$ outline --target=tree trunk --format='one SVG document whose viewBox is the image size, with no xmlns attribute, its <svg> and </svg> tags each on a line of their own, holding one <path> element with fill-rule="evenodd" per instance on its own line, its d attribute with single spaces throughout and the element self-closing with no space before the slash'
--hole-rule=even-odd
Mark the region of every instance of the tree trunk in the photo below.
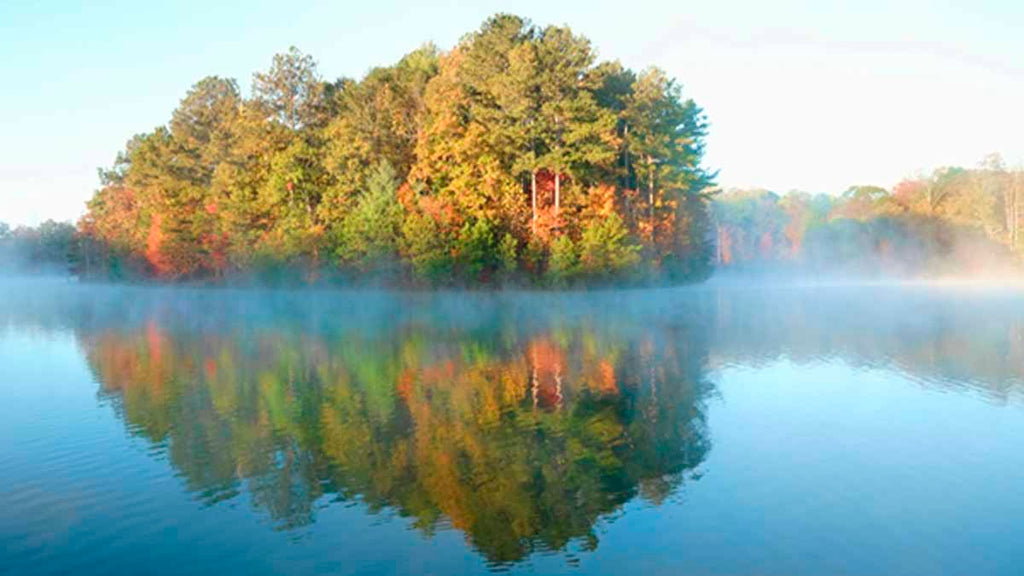
<svg viewBox="0 0 1024 576">
<path fill-rule="evenodd" d="M 537 211 L 537 189 L 536 170 L 531 170 L 531 194 L 532 214 L 531 229 L 533 234 L 536 235 Z"/>
<path fill-rule="evenodd" d="M 1010 189 L 1004 191 L 1003 195 L 1004 203 L 1004 217 L 1005 227 L 1007 234 L 1007 239 L 1012 249 L 1015 245 L 1015 226 L 1014 217 L 1016 208 L 1015 203 L 1015 190 L 1011 183 Z"/>
<path fill-rule="evenodd" d="M 559 213 L 560 207 L 560 173 L 556 171 L 555 176 L 555 211 L 556 217 Z"/>
<path fill-rule="evenodd" d="M 623 184 L 623 188 L 630 188 L 629 151 L 627 140 L 628 140 L 629 126 L 627 123 L 624 127 L 623 161 L 624 175 Z"/>
<path fill-rule="evenodd" d="M 655 206 L 654 202 L 653 163 L 649 155 L 647 159 L 648 169 L 648 185 L 649 207 L 649 216 L 651 231 L 651 239 L 653 244 L 654 236 L 654 214 Z"/>
<path fill-rule="evenodd" d="M 1007 235 L 1007 240 L 1011 249 L 1015 249 L 1016 245 L 1017 231 L 1017 180 L 1015 174 L 1010 174 L 1003 183 L 1002 193 L 1004 208 L 1004 224 Z"/>
</svg>

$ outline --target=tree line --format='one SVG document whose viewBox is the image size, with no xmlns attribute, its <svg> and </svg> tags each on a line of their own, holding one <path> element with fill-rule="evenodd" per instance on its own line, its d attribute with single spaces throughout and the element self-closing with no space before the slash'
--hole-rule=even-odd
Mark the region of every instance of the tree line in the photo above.
<svg viewBox="0 0 1024 576">
<path fill-rule="evenodd" d="M 390 66 L 375 68 L 360 80 L 323 81 L 313 58 L 294 49 L 274 57 L 269 70 L 253 74 L 251 95 L 244 98 L 235 79 L 208 76 L 191 87 L 166 125 L 131 138 L 110 169 L 100 169 L 101 183 L 78 226 L 76 268 L 84 275 L 151 277 L 171 280 L 253 278 L 348 279 L 428 285 L 469 285 L 511 282 L 559 286 L 607 281 L 687 280 L 708 274 L 711 262 L 708 192 L 714 175 L 701 166 L 707 123 L 700 107 L 682 96 L 680 84 L 655 67 L 636 73 L 613 61 L 598 61 L 590 41 L 561 26 L 539 27 L 520 17 L 500 13 L 445 53 L 427 44 Z"/>
<path fill-rule="evenodd" d="M 132 138 L 110 168 L 99 170 L 100 184 L 77 227 L 49 222 L 36 229 L 0 227 L 0 264 L 66 263 L 81 277 L 202 281 L 336 281 L 423 285 L 523 284 L 561 287 L 582 284 L 702 280 L 715 267 L 792 267 L 889 273 L 968 272 L 1015 264 L 1024 246 L 1020 213 L 1024 175 L 992 154 L 973 169 L 946 167 L 901 182 L 892 189 L 855 185 L 839 196 L 760 190 L 716 191 L 713 173 L 701 165 L 708 125 L 700 107 L 683 97 L 680 85 L 655 67 L 636 73 L 616 62 L 598 61 L 590 42 L 564 26 L 539 27 L 520 17 L 500 13 L 445 52 L 426 44 L 390 66 L 374 68 L 360 80 L 323 81 L 313 58 L 294 49 L 274 57 L 268 70 L 254 74 L 248 98 L 233 79 L 208 76 L 191 87 L 166 124 Z"/>
<path fill-rule="evenodd" d="M 63 272 L 67 270 L 69 258 L 75 256 L 77 243 L 75 227 L 70 223 L 48 220 L 36 226 L 24 226 L 12 227 L 4 222 L 0 222 L 0 272 Z"/>
<path fill-rule="evenodd" d="M 973 168 L 945 167 L 901 181 L 890 190 L 875 186 L 853 186 L 838 196 L 792 192 L 780 194 L 766 190 L 731 190 L 717 195 L 712 206 L 716 267 L 798 267 L 859 272 L 960 274 L 998 271 L 1016 267 L 1024 248 L 1022 210 L 1024 199 L 1024 169 L 1009 170 L 999 155 L 992 153 Z"/>
</svg>

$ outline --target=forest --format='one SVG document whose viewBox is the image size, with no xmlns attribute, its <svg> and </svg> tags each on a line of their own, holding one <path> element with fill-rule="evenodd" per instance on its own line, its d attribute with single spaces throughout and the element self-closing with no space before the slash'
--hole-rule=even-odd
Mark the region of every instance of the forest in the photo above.
<svg viewBox="0 0 1024 576">
<path fill-rule="evenodd" d="M 843 271 L 860 274 L 897 275 L 975 275 L 1018 270 L 1022 242 L 1021 204 L 1024 200 L 1024 171 L 1008 169 L 999 155 L 993 153 L 982 160 L 976 168 L 944 167 L 900 182 L 891 190 L 875 186 L 852 186 L 839 196 L 794 191 L 782 195 L 766 190 L 730 190 L 716 195 L 713 204 L 715 264 L 718 269 Z"/>
<path fill-rule="evenodd" d="M 998 155 L 989 155 L 975 168 L 944 167 L 903 181 L 891 189 L 855 185 L 840 195 L 720 189 L 703 159 L 709 124 L 700 106 L 683 95 L 681 84 L 656 67 L 634 73 L 616 61 L 598 61 L 592 43 L 563 26 L 539 27 L 520 17 L 499 13 L 444 53 L 428 43 L 390 66 L 374 68 L 361 79 L 323 80 L 314 59 L 294 48 L 275 56 L 268 69 L 252 75 L 250 96 L 243 96 L 236 80 L 211 75 L 191 86 L 166 124 L 131 138 L 110 167 L 99 170 L 100 184 L 78 225 L 48 222 L 36 228 L 0 226 L 0 266 L 47 270 L 60 266 L 83 278 L 181 282 L 334 283 L 402 286 L 522 286 L 643 285 L 701 281 L 715 269 L 834 271 L 888 275 L 963 274 L 1017 268 L 1022 245 L 1020 211 L 1024 172 L 1008 169 Z"/>
<path fill-rule="evenodd" d="M 294 48 L 274 57 L 268 70 L 253 75 L 251 95 L 243 98 L 236 80 L 209 76 L 192 85 L 167 124 L 131 138 L 110 169 L 100 170 L 101 184 L 79 225 L 75 269 L 84 276 L 149 277 L 170 280 L 290 279 L 425 285 L 535 284 L 557 286 L 586 282 L 700 278 L 708 273 L 711 257 L 708 199 L 713 177 L 701 164 L 707 127 L 701 108 L 682 96 L 681 85 L 656 68 L 634 72 L 613 61 L 598 61 L 590 41 L 561 26 L 538 27 L 519 17 L 496 14 L 447 53 L 427 44 L 390 66 L 373 69 L 360 80 L 323 81 L 313 58 Z"/>
</svg>

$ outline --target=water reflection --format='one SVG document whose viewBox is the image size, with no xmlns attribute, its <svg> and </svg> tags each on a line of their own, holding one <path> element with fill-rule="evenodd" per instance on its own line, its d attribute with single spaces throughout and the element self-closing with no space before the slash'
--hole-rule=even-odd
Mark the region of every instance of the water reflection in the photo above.
<svg viewBox="0 0 1024 576">
<path fill-rule="evenodd" d="M 379 317 L 373 327 L 351 317 L 315 330 L 301 323 L 247 326 L 240 317 L 214 328 L 154 320 L 81 332 L 81 345 L 101 387 L 133 432 L 166 447 L 168 459 L 202 501 L 212 503 L 245 494 L 283 530 L 313 523 L 321 497 L 360 501 L 370 511 L 394 510 L 427 534 L 446 524 L 457 528 L 492 563 L 516 562 L 537 549 L 562 550 L 572 541 L 585 550 L 598 544 L 594 523 L 636 496 L 656 504 L 673 492 L 709 451 L 701 400 L 706 391 L 707 347 L 674 329 L 617 330 L 611 323 L 553 314 L 524 324 L 513 316 L 429 322 Z"/>
<path fill-rule="evenodd" d="M 924 286 L 871 286 L 867 287 L 784 288 L 714 292 L 712 307 L 714 311 L 711 362 L 713 369 L 724 365 L 759 366 L 784 358 L 799 364 L 835 360 L 866 369 L 882 369 L 900 373 L 930 388 L 947 391 L 960 390 L 982 395 L 997 404 L 1024 400 L 1024 298 L 1014 289 L 943 288 Z"/>
<path fill-rule="evenodd" d="M 62 287 L 1 293 L 0 326 L 72 331 L 100 387 L 100 394 L 129 429 L 165 456 L 190 492 L 207 505 L 247 500 L 282 531 L 313 525 L 322 506 L 334 501 L 355 502 L 368 511 L 400 514 L 426 535 L 452 526 L 493 565 L 516 563 L 538 550 L 591 549 L 598 546 L 597 523 L 635 498 L 656 506 L 696 478 L 712 447 L 705 414 L 720 367 L 758 367 L 783 359 L 798 363 L 833 362 L 903 373 L 934 389 L 975 393 L 1002 404 L 1021 400 L 1024 353 L 1024 304 L 1017 295 L 902 288 L 717 290 L 697 289 L 565 295 L 514 294 L 408 295 L 128 289 Z"/>
</svg>

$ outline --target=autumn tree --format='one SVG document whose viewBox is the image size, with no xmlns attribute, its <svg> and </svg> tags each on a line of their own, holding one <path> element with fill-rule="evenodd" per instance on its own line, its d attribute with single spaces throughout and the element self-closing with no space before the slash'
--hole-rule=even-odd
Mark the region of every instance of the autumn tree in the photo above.
<svg viewBox="0 0 1024 576">
<path fill-rule="evenodd" d="M 427 84 L 437 73 L 439 51 L 432 45 L 427 45 L 402 58 L 395 66 L 372 69 L 362 81 L 343 80 L 338 83 L 333 97 L 336 115 L 325 129 L 326 151 L 324 162 L 336 182 L 327 194 L 323 208 L 323 219 L 336 221 L 343 216 L 349 202 L 362 187 L 378 162 L 385 161 L 393 167 L 397 178 L 404 183 L 415 160 L 415 146 L 425 108 L 424 98 Z"/>
<path fill-rule="evenodd" d="M 293 46 L 287 53 L 274 55 L 269 71 L 254 74 L 252 84 L 253 100 L 263 107 L 269 118 L 294 131 L 316 128 L 324 123 L 328 117 L 327 102 L 327 88 L 320 78 L 315 60 L 310 56 L 303 53 Z"/>
<path fill-rule="evenodd" d="M 522 17 L 498 13 L 446 53 L 426 44 L 392 65 L 373 68 L 361 79 L 322 80 L 315 60 L 295 48 L 274 57 L 268 70 L 254 74 L 249 98 L 241 96 L 236 81 L 211 75 L 189 89 L 167 123 L 132 139 L 110 168 L 101 171 L 101 185 L 78 229 L 92 242 L 120 260 L 143 263 L 139 268 L 163 279 L 213 279 L 275 271 L 314 282 L 340 267 L 366 274 L 386 262 L 395 282 L 464 283 L 545 280 L 548 265 L 559 267 L 562 278 L 609 278 L 629 270 L 630 279 L 654 278 L 670 267 L 689 279 L 707 258 L 709 173 L 700 166 L 706 125 L 701 111 L 663 72 L 647 71 L 638 75 L 613 62 L 598 62 L 590 42 L 564 26 L 537 27 Z M 589 216 L 595 189 L 608 210 L 601 222 Z M 632 255 L 638 245 L 645 249 L 635 263 Z"/>
</svg>

